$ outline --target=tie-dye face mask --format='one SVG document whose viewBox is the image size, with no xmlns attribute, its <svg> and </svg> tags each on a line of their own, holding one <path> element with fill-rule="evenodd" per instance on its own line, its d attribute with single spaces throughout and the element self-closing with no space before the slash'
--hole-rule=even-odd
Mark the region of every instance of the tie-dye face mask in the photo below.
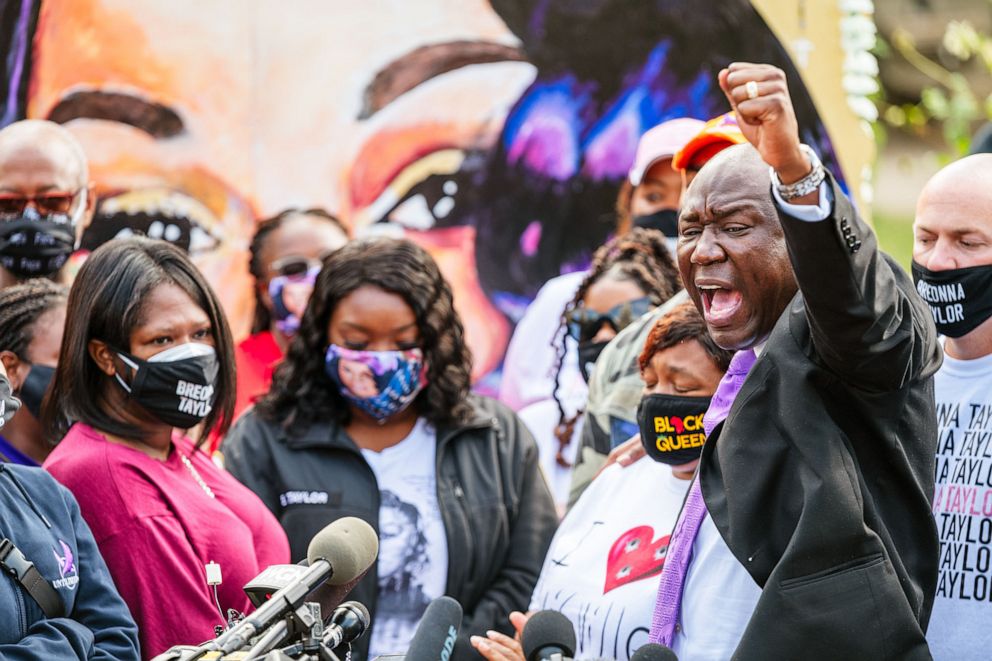
<svg viewBox="0 0 992 661">
<path fill-rule="evenodd" d="M 376 351 L 352 350 L 332 344 L 328 346 L 325 358 L 325 371 L 348 402 L 381 423 L 407 408 L 427 383 L 422 351 L 418 349 L 398 351 Z"/>
</svg>

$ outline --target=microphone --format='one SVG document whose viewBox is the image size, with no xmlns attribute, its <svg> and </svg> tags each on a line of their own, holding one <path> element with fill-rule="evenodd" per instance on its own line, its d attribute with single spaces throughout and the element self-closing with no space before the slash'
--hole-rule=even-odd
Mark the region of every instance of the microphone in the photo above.
<svg viewBox="0 0 992 661">
<path fill-rule="evenodd" d="M 246 646 L 251 638 L 296 610 L 313 590 L 325 582 L 335 585 L 348 584 L 368 569 L 375 560 L 378 552 L 378 539 L 372 527 L 363 520 L 353 517 L 344 517 L 333 522 L 317 533 L 309 544 L 307 552 L 309 567 L 287 585 L 278 590 L 254 612 L 216 639 L 206 644 L 204 651 L 218 650 L 225 654 L 229 654 Z"/>
<path fill-rule="evenodd" d="M 678 657 L 672 649 L 664 645 L 653 643 L 647 643 L 636 650 L 631 657 L 631 661 L 678 661 Z"/>
<path fill-rule="evenodd" d="M 352 590 L 366 575 L 371 568 L 371 564 L 362 571 L 353 580 L 338 584 L 333 579 L 316 588 L 308 598 L 309 601 L 318 603 L 321 608 L 321 616 L 325 621 L 332 616 L 336 609 L 345 599 Z M 304 559 L 303 563 L 308 562 Z"/>
<path fill-rule="evenodd" d="M 523 630 L 521 643 L 525 658 L 529 661 L 560 661 L 574 658 L 574 653 L 576 646 L 576 637 L 572 623 L 563 615 L 557 611 L 545 610 L 536 613 L 530 617 Z"/>
<path fill-rule="evenodd" d="M 285 587 L 305 573 L 309 565 L 308 560 L 304 559 L 295 565 L 272 565 L 268 567 L 244 586 L 244 590 L 254 607 L 259 607 L 281 588 Z M 326 621 L 352 590 L 367 575 L 371 565 L 353 580 L 339 585 L 334 585 L 329 581 L 317 587 L 308 597 L 308 601 L 314 602 L 320 605 L 322 619 Z"/>
<path fill-rule="evenodd" d="M 371 619 L 367 608 L 361 603 L 354 601 L 343 602 L 331 615 L 329 623 L 322 638 L 322 643 L 330 650 L 344 644 L 349 644 L 359 638 L 368 629 Z"/>
<path fill-rule="evenodd" d="M 457 639 L 462 619 L 462 608 L 456 600 L 446 595 L 434 600 L 428 605 L 412 639 L 404 661 L 449 661 Z"/>
<path fill-rule="evenodd" d="M 289 565 L 281 564 L 268 566 L 248 583 L 243 588 L 252 605 L 257 608 L 267 601 L 279 590 L 298 580 L 307 572 L 308 564 L 304 559 L 301 564 Z"/>
</svg>

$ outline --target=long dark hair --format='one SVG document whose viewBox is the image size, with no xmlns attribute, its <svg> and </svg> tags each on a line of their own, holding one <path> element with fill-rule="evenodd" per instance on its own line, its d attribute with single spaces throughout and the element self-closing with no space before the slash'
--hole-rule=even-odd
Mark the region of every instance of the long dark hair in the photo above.
<svg viewBox="0 0 992 661">
<path fill-rule="evenodd" d="M 296 335 L 289 346 L 285 359 L 276 370 L 271 390 L 256 406 L 261 416 L 294 432 L 303 430 L 318 420 L 333 420 L 346 425 L 350 417 L 349 407 L 325 372 L 323 358 L 329 343 L 327 332 L 332 314 L 341 300 L 362 286 L 370 285 L 400 296 L 414 311 L 427 370 L 427 384 L 414 403 L 418 412 L 435 425 L 466 422 L 473 411 L 467 399 L 470 390 L 471 356 L 464 340 L 463 326 L 453 306 L 451 290 L 431 256 L 419 246 L 405 240 L 375 238 L 352 241 L 326 258 Z"/>
<path fill-rule="evenodd" d="M 79 421 L 107 433 L 132 440 L 143 440 L 143 430 L 117 417 L 103 395 L 106 387 L 116 387 L 90 356 L 89 341 L 97 339 L 118 350 L 129 350 L 131 333 L 143 321 L 147 297 L 158 286 L 168 284 L 178 286 L 203 310 L 210 320 L 219 366 L 214 407 L 204 421 L 200 444 L 216 427 L 219 434 L 225 433 L 232 419 L 235 399 L 235 365 L 233 355 L 233 341 L 226 318 L 215 294 L 201 274 L 182 251 L 168 242 L 140 237 L 111 240 L 92 252 L 78 273 L 69 294 L 65 327 L 56 374 L 42 408 L 42 419 L 49 442 L 55 444 L 61 440 L 73 423 Z"/>
<path fill-rule="evenodd" d="M 565 468 L 569 465 L 561 453 L 571 440 L 575 426 L 585 410 L 580 409 L 572 416 L 568 416 L 559 397 L 561 369 L 567 349 L 567 320 L 570 312 L 580 306 L 590 287 L 606 276 L 619 280 L 631 281 L 637 284 L 654 305 L 659 305 L 673 296 L 681 287 L 680 276 L 669 251 L 663 234 L 656 230 L 636 228 L 611 240 L 596 251 L 591 268 L 574 295 L 563 311 L 559 327 L 552 344 L 556 352 L 554 388 L 552 394 L 559 413 L 559 422 L 554 431 L 559 443 L 557 462 Z"/>
<path fill-rule="evenodd" d="M 264 301 L 257 284 L 266 277 L 265 265 L 262 260 L 262 254 L 269 239 L 274 232 L 283 226 L 287 219 L 294 216 L 305 216 L 327 221 L 339 229 L 345 237 L 349 237 L 349 232 L 340 219 L 321 208 L 310 208 L 304 209 L 290 208 L 282 211 L 276 215 L 259 221 L 250 245 L 249 271 L 255 281 L 255 305 L 251 333 L 255 334 L 269 329 L 272 323 L 271 314 Z"/>
</svg>

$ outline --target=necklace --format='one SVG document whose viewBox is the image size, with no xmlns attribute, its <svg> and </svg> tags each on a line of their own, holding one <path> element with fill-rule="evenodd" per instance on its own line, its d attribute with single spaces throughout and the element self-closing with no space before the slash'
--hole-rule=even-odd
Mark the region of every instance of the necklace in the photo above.
<svg viewBox="0 0 992 661">
<path fill-rule="evenodd" d="M 179 453 L 180 458 L 190 474 L 203 490 L 210 498 L 215 498 L 215 494 L 213 492 L 203 479 L 190 460 L 186 455 L 177 449 Z"/>
</svg>

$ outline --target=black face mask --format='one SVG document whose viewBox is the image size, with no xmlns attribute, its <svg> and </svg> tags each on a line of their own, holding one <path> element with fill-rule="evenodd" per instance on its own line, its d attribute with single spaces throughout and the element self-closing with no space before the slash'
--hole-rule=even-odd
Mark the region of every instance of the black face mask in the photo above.
<svg viewBox="0 0 992 661">
<path fill-rule="evenodd" d="M 579 368 L 584 380 L 588 383 L 590 378 L 592 369 L 596 361 L 609 342 L 609 341 L 596 342 L 588 341 L 578 343 L 578 352 Z"/>
<path fill-rule="evenodd" d="M 992 265 L 986 265 L 940 271 L 931 271 L 913 261 L 912 266 L 912 274 L 919 294 L 928 303 L 938 331 L 947 337 L 958 338 L 966 335 L 992 316 Z"/>
<path fill-rule="evenodd" d="M 30 369 L 28 374 L 18 393 L 18 397 L 27 409 L 35 418 L 40 419 L 41 406 L 44 397 L 55 373 L 55 368 L 50 366 L 33 364 Z"/>
<path fill-rule="evenodd" d="M 711 397 L 692 397 L 657 394 L 651 394 L 643 397 L 638 407 L 637 416 L 640 432 L 641 442 L 647 454 L 656 461 L 674 466 L 683 465 L 698 459 L 705 439 L 703 424 L 704 415 L 710 404 Z"/>
<path fill-rule="evenodd" d="M 678 210 L 672 209 L 663 209 L 647 215 L 633 217 L 632 222 L 633 226 L 639 228 L 658 230 L 664 234 L 667 238 L 677 238 L 678 234 Z"/>
<path fill-rule="evenodd" d="M 200 423 L 211 412 L 215 397 L 215 386 L 219 368 L 215 350 L 211 346 L 200 343 L 187 343 L 169 349 L 153 356 L 148 360 L 142 360 L 122 351 L 117 352 L 121 360 L 133 371 L 130 383 L 125 382 L 119 373 L 115 375 L 116 379 L 133 400 L 162 422 L 180 429 L 188 429 Z"/>
<path fill-rule="evenodd" d="M 24 211 L 22 215 L 10 220 L 0 220 L 0 265 L 20 278 L 43 277 L 52 275 L 62 268 L 75 249 L 75 224 L 72 218 L 63 214 L 41 216 L 34 208 L 29 206 Z"/>
</svg>

